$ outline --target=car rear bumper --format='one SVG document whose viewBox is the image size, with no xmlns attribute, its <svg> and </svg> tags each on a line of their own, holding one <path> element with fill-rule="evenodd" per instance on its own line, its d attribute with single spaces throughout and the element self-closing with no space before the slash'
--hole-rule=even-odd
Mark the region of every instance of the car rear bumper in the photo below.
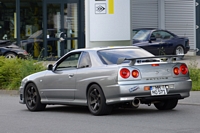
<svg viewBox="0 0 200 133">
<path fill-rule="evenodd" d="M 117 93 L 115 93 L 111 96 L 106 98 L 106 102 L 107 104 L 111 104 L 127 102 L 132 101 L 136 98 L 140 99 L 141 101 L 142 102 L 147 103 L 159 100 L 170 99 L 172 98 L 183 99 L 187 97 L 189 97 L 190 93 L 189 93 L 192 87 L 192 83 L 191 79 L 190 79 L 186 81 L 170 82 L 163 83 L 149 84 L 142 84 L 138 85 L 132 84 L 126 84 L 120 85 L 118 86 L 119 91 L 114 91 Z M 144 90 L 144 87 L 147 86 L 157 86 L 159 85 L 171 85 L 175 86 L 172 88 L 168 88 L 167 90 L 167 94 L 165 95 L 152 96 L 150 90 Z"/>
</svg>

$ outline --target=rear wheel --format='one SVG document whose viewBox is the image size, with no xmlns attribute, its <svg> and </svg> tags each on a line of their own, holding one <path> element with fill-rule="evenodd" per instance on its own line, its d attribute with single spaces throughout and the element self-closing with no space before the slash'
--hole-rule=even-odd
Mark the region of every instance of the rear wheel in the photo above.
<svg viewBox="0 0 200 133">
<path fill-rule="evenodd" d="M 178 99 L 167 99 L 169 100 L 164 100 L 157 103 L 154 103 L 154 106 L 159 110 L 170 110 L 174 109 L 177 105 L 178 101 Z"/>
<path fill-rule="evenodd" d="M 34 85 L 36 84 L 30 83 L 26 86 L 25 91 L 25 101 L 27 108 L 31 111 L 40 111 L 45 109 L 46 105 L 41 103 L 41 99 L 39 94 L 38 91 L 37 87 Z"/>
<path fill-rule="evenodd" d="M 4 55 L 6 56 L 4 57 L 9 58 L 16 58 L 16 54 L 11 52 L 8 53 Z"/>
<path fill-rule="evenodd" d="M 184 48 L 180 45 L 176 47 L 174 53 L 176 55 L 184 55 Z"/>
<path fill-rule="evenodd" d="M 94 84 L 91 86 L 90 87 L 87 94 L 87 99 L 88 107 L 90 111 L 93 115 L 100 115 L 109 114 L 111 112 L 112 108 L 112 107 L 107 105 L 106 102 L 106 100 L 102 90 L 98 85 Z"/>
</svg>

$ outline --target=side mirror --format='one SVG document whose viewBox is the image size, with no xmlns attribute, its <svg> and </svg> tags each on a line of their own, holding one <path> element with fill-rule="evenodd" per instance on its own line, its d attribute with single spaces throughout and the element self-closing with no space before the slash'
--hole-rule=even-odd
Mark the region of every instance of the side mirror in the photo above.
<svg viewBox="0 0 200 133">
<path fill-rule="evenodd" d="M 54 65 L 50 64 L 47 66 L 47 70 L 51 70 L 52 71 L 53 70 L 53 66 Z"/>
</svg>

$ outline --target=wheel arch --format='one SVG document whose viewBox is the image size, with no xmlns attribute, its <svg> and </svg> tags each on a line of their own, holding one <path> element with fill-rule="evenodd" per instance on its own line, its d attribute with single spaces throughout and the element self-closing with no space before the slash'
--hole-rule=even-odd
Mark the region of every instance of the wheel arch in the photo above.
<svg viewBox="0 0 200 133">
<path fill-rule="evenodd" d="M 183 48 L 185 54 L 185 46 L 184 48 L 183 44 L 177 44 L 173 51 L 173 54 L 176 54 L 176 49 L 179 45 L 180 46 Z"/>
<path fill-rule="evenodd" d="M 85 93 L 86 97 L 87 100 L 87 94 L 90 87 L 95 84 L 99 86 L 103 93 L 104 97 L 105 96 L 104 92 L 101 86 L 100 86 L 101 85 L 96 82 L 92 82 L 89 84 L 88 85 L 86 89 L 86 95 Z"/>
<path fill-rule="evenodd" d="M 25 100 L 25 92 L 26 88 L 28 85 L 28 84 L 32 83 L 38 88 L 36 84 L 32 81 L 28 81 L 24 86 L 23 95 L 24 93 L 23 97 Z M 40 93 L 38 89 L 39 95 Z"/>
<path fill-rule="evenodd" d="M 3 56 L 4 56 L 9 53 L 13 53 L 14 54 L 17 56 L 17 53 L 13 51 L 8 51 L 4 53 Z"/>
</svg>

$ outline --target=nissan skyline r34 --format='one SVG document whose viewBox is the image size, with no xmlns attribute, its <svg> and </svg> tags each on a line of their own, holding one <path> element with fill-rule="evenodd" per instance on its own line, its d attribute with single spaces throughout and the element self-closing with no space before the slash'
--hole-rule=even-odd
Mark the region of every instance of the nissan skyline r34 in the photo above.
<svg viewBox="0 0 200 133">
<path fill-rule="evenodd" d="M 122 47 L 115 47 L 93 48 L 77 49 L 69 52 L 62 57 L 52 65 L 48 65 L 47 70 L 30 75 L 24 78 L 21 83 L 20 90 L 20 103 L 25 104 L 30 111 L 44 110 L 47 105 L 78 105 L 87 106 L 93 115 L 98 115 L 109 114 L 114 107 L 131 107 L 138 108 L 140 104 L 154 105 L 159 110 L 172 110 L 177 106 L 178 100 L 189 97 L 192 84 L 189 74 L 189 70 L 186 64 L 173 60 L 175 59 L 182 58 L 178 55 L 171 55 L 155 56 L 143 49 L 135 46 L 124 46 Z"/>
</svg>

